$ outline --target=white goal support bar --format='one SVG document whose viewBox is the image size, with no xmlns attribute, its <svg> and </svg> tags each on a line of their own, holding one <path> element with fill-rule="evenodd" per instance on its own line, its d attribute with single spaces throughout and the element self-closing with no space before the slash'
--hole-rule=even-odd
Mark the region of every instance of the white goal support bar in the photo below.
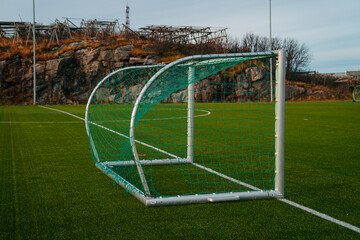
<svg viewBox="0 0 360 240">
<path fill-rule="evenodd" d="M 268 191 L 263 191 L 259 189 L 254 187 L 246 192 L 237 192 L 210 194 L 201 194 L 176 196 L 172 197 L 146 197 L 142 191 L 136 188 L 130 183 L 118 175 L 110 169 L 106 167 L 104 163 L 97 163 L 96 166 L 98 168 L 102 171 L 122 187 L 129 192 L 136 198 L 146 206 L 149 207 L 165 206 L 174 205 L 198 204 L 203 203 L 213 203 L 218 202 L 239 201 L 253 200 L 274 199 L 279 199 L 283 198 L 283 195 L 277 191 L 270 190 Z M 242 184 L 238 180 L 227 177 L 227 179 L 231 180 L 235 183 Z"/>
<path fill-rule="evenodd" d="M 189 162 L 194 162 L 194 111 L 194 80 L 195 70 L 193 67 L 189 67 L 188 80 L 189 85 L 188 86 L 188 109 L 187 122 L 188 126 L 187 131 L 187 158 Z"/>
<path fill-rule="evenodd" d="M 192 163 L 193 162 L 189 160 L 184 158 L 179 158 L 177 159 L 159 159 L 145 160 L 141 160 L 140 159 L 139 164 L 143 166 L 167 165 L 186 164 Z M 110 167 L 110 168 L 117 167 L 135 166 L 136 165 L 134 161 L 133 160 L 129 160 L 127 161 L 115 161 L 103 162 L 104 165 Z"/>
</svg>

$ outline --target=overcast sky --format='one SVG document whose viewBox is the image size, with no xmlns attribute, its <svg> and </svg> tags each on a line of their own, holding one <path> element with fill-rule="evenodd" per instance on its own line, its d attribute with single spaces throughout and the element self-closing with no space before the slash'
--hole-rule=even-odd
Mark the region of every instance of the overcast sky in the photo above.
<svg viewBox="0 0 360 240">
<path fill-rule="evenodd" d="M 247 33 L 251 32 L 263 36 L 269 36 L 269 0 L 167 0 L 86 0 L 35 0 L 36 6 L 36 21 L 45 24 L 53 22 L 56 18 L 63 22 L 63 17 L 91 19 L 119 19 L 121 23 L 125 23 L 125 7 L 128 2 L 130 9 L 130 23 L 132 28 L 137 28 L 152 24 L 160 25 L 228 27 L 228 33 L 240 39 Z M 272 0 L 272 37 L 293 38 L 308 46 L 312 55 L 312 59 L 309 69 L 321 72 L 342 72 L 352 70 L 360 70 L 360 0 Z M 0 0 L 0 21 L 32 21 L 32 0 Z"/>
</svg>

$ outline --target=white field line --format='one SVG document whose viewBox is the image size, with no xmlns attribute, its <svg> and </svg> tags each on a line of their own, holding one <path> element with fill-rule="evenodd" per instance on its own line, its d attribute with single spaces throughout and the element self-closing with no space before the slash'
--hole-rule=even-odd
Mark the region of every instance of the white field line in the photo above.
<svg viewBox="0 0 360 240">
<path fill-rule="evenodd" d="M 76 118 L 81 120 L 84 121 L 85 121 L 85 119 L 76 115 L 72 114 L 68 112 L 63 111 L 58 109 L 47 107 L 39 105 L 37 106 L 39 107 L 55 111 L 63 113 L 67 115 L 69 115 Z"/>
<path fill-rule="evenodd" d="M 84 119 L 73 114 L 56 109 L 38 105 L 40 107 L 53 110 L 75 117 L 83 121 L 79 122 L 81 121 L 64 121 L 60 122 L 46 121 L 42 122 L 36 121 L 31 121 L 27 122 L 17 121 L 11 122 L 13 121 L 0 121 L 0 124 L 64 124 L 81 123 L 85 120 Z M 172 117 L 162 118 L 144 119 L 139 120 L 141 121 L 156 121 L 163 120 L 182 119 L 187 118 L 186 116 L 184 117 Z M 203 114 L 196 115 L 193 117 L 201 117 L 210 115 L 211 113 L 210 111 L 199 109 L 193 109 L 196 111 L 206 112 Z M 116 120 L 111 122 L 118 122 L 129 121 L 130 123 L 130 120 Z M 98 121 L 101 122 L 109 122 L 111 121 Z M 187 111 L 186 109 L 178 109 L 181 110 Z M 98 124 L 93 123 L 92 124 L 96 125 Z M 164 110 L 166 109 L 162 109 L 160 110 Z M 102 126 L 99 125 L 101 128 Z M 109 130 L 111 129 L 106 129 Z"/>
<path fill-rule="evenodd" d="M 140 119 L 140 122 L 145 121 L 159 121 L 164 120 L 181 119 L 185 119 L 188 117 L 186 116 L 182 117 L 174 117 L 158 118 L 144 119 Z M 207 116 L 211 114 L 211 112 L 206 110 L 199 109 L 195 109 L 193 110 L 198 111 L 205 112 L 205 114 L 194 115 L 194 118 L 199 117 Z M 130 122 L 130 120 L 116 120 L 112 121 L 98 121 L 103 123 L 110 122 Z M 185 109 L 178 109 L 180 110 L 184 110 L 188 111 Z M 160 110 L 164 110 L 166 109 L 162 109 Z"/>
<path fill-rule="evenodd" d="M 349 229 L 356 232 L 360 233 L 360 228 L 357 227 L 348 223 L 344 222 L 312 209 L 296 203 L 292 201 L 285 199 L 277 199 L 282 202 L 283 202 L 300 209 L 317 216 L 326 220 L 334 223 Z M 194 166 L 198 167 L 222 177 L 239 184 L 247 187 L 254 190 L 260 190 L 260 189 L 256 187 L 225 175 L 201 165 L 196 163 L 193 163 Z M 175 158 L 181 158 L 177 156 L 160 149 L 148 144 L 135 140 L 138 143 L 154 149 Z M 75 117 L 84 121 L 85 121 L 85 119 L 64 111 L 47 107 L 42 106 L 38 106 L 48 109 L 64 113 L 65 114 Z M 94 123 L 90 123 L 124 137 L 129 138 L 128 136 L 122 134 L 115 131 Z"/>
<path fill-rule="evenodd" d="M 360 228 L 357 227 L 348 223 L 341 221 L 325 214 L 324 214 L 312 209 L 296 203 L 287 199 L 278 199 L 278 200 L 283 202 L 300 209 L 312 214 L 329 221 L 344 227 L 354 231 L 358 233 L 360 233 Z"/>
<path fill-rule="evenodd" d="M 136 140 L 135 141 L 135 142 L 148 147 L 158 151 L 172 157 L 177 158 L 181 158 L 174 155 L 163 150 L 155 147 L 146 143 Z M 89 123 L 104 129 L 109 131 L 120 136 L 124 137 L 129 139 L 129 136 L 127 136 L 118 132 L 103 126 L 89 121 Z"/>
<path fill-rule="evenodd" d="M 233 178 L 218 172 L 212 169 L 206 167 L 202 165 L 196 163 L 192 163 L 193 165 L 197 167 L 205 170 L 221 177 L 229 180 L 240 185 L 244 186 L 253 190 L 262 190 L 256 187 L 246 183 Z"/>
<path fill-rule="evenodd" d="M 180 119 L 187 118 L 187 116 L 183 117 L 174 117 L 162 118 L 146 119 L 142 119 L 139 121 L 146 121 L 163 120 Z M 194 109 L 194 111 L 199 111 L 206 112 L 205 114 L 195 115 L 194 114 L 194 118 L 197 117 L 207 116 L 211 114 L 211 112 L 206 110 L 198 109 Z M 187 111 L 187 109 L 180 109 L 183 110 Z"/>
<path fill-rule="evenodd" d="M 153 146 L 137 140 L 135 140 L 135 142 L 156 150 L 170 156 L 176 158 L 180 158 L 176 156 L 161 149 L 157 148 Z M 118 132 L 103 126 L 96 123 L 90 122 L 89 120 L 89 123 L 104 129 L 120 136 L 125 138 L 129 138 L 129 136 L 127 136 Z M 75 115 L 58 109 L 46 107 L 44 106 L 38 106 L 40 107 L 55 111 L 56 111 L 72 116 L 82 120 L 85 121 L 85 119 Z"/>
</svg>

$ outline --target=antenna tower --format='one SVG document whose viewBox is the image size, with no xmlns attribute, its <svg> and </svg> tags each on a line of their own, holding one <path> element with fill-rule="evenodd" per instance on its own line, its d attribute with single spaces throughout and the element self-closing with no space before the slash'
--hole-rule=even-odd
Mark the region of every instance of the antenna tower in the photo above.
<svg viewBox="0 0 360 240">
<path fill-rule="evenodd" d="M 126 11 L 126 26 L 129 27 L 130 27 L 130 8 L 127 2 Z"/>
</svg>

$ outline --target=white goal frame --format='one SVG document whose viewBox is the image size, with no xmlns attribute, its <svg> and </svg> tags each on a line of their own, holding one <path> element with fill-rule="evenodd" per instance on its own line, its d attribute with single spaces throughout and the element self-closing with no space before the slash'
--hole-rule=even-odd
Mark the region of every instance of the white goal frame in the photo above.
<svg viewBox="0 0 360 240">
<path fill-rule="evenodd" d="M 86 109 L 85 118 L 85 124 L 91 147 L 95 158 L 96 158 L 95 165 L 116 182 L 125 189 L 132 190 L 128 191 L 146 206 L 150 207 L 154 206 L 177 205 L 199 203 L 220 202 L 227 201 L 250 200 L 280 198 L 284 198 L 285 188 L 284 170 L 285 116 L 285 67 L 286 59 L 284 50 L 256 53 L 210 54 L 211 55 L 199 55 L 183 58 L 166 65 L 155 74 L 151 78 L 142 89 L 135 102 L 131 116 L 129 137 L 113 131 L 96 123 L 93 123 L 88 120 L 89 108 L 96 91 L 102 83 L 102 81 L 97 85 L 90 96 Z M 194 69 L 189 66 L 188 78 L 189 83 L 188 87 L 187 134 L 187 158 L 181 158 L 149 144 L 136 140 L 135 125 L 136 127 L 136 117 L 140 102 L 147 90 L 156 79 L 164 72 L 175 65 L 183 63 L 191 59 L 195 60 L 199 59 L 226 58 L 245 56 L 248 57 L 274 54 L 277 56 L 276 66 L 277 64 L 275 88 L 275 171 L 275 183 L 274 190 L 263 190 L 218 172 L 194 162 L 194 151 L 193 146 L 194 142 L 194 84 L 192 79 L 194 76 Z M 187 195 L 168 197 L 152 197 L 142 167 L 144 165 L 153 165 L 182 164 L 184 163 L 191 164 L 212 173 L 238 184 L 243 185 L 253 191 Z M 89 124 L 93 124 L 120 135 L 129 139 L 134 159 L 133 161 L 101 162 L 99 158 L 90 133 L 89 132 Z M 144 191 L 137 188 L 120 176 L 111 170 L 111 166 L 128 166 L 135 165 L 139 174 Z M 140 160 L 137 151 L 137 144 L 145 145 L 165 154 L 169 156 L 169 159 L 162 159 Z"/>
</svg>

